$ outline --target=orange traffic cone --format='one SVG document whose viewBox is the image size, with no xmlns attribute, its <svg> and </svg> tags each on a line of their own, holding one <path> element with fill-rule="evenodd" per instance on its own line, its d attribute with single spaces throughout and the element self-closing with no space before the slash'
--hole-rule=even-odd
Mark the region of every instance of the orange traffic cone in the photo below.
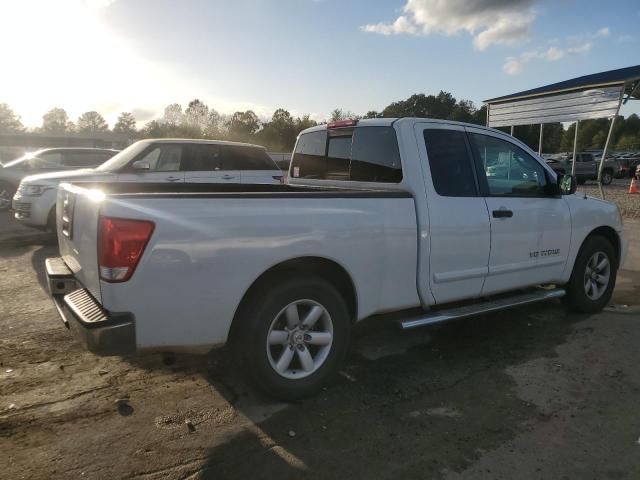
<svg viewBox="0 0 640 480">
<path fill-rule="evenodd" d="M 631 182 L 628 193 L 631 194 L 636 194 L 640 193 L 638 190 L 636 178 L 634 177 Z"/>
</svg>

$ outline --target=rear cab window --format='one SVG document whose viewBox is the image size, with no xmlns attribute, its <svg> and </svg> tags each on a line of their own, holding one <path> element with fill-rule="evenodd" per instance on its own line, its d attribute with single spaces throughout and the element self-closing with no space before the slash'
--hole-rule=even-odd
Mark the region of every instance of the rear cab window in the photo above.
<svg viewBox="0 0 640 480">
<path fill-rule="evenodd" d="M 472 156 L 463 131 L 443 129 L 425 129 L 424 138 L 433 185 L 438 195 L 452 197 L 473 197 L 478 195 Z"/>
<path fill-rule="evenodd" d="M 369 182 L 398 183 L 402 181 L 402 169 L 396 133 L 394 127 L 384 126 L 358 126 L 354 127 L 318 130 L 302 134 L 297 142 L 291 164 L 291 178 Z"/>
</svg>

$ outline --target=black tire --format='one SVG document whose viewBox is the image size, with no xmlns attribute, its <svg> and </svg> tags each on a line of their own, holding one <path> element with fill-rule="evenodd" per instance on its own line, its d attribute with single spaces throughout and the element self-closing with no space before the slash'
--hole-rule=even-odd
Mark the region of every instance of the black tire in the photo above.
<svg viewBox="0 0 640 480">
<path fill-rule="evenodd" d="M 239 313 L 239 326 L 234 329 L 234 344 L 238 357 L 242 360 L 246 373 L 257 387 L 269 395 L 282 400 L 297 400 L 312 395 L 321 389 L 337 372 L 348 350 L 351 323 L 348 310 L 343 298 L 331 284 L 317 276 L 295 276 L 281 277 L 282 281 L 272 281 L 258 286 Z M 323 362 L 313 373 L 304 373 L 298 364 L 297 373 L 308 375 L 303 378 L 290 379 L 277 372 L 271 362 L 288 347 L 295 358 L 292 372 L 296 373 L 296 362 L 300 362 L 295 347 L 286 345 L 267 346 L 267 340 L 272 323 L 277 322 L 285 308 L 295 302 L 309 300 L 323 307 L 328 314 L 333 330 L 333 338 Z M 280 353 L 274 353 L 269 350 L 281 348 Z M 309 351 L 317 347 L 309 345 Z"/>
<path fill-rule="evenodd" d="M 570 310 L 583 313 L 593 313 L 601 311 L 610 301 L 615 286 L 618 264 L 618 260 L 613 246 L 609 240 L 599 235 L 592 235 L 587 238 L 583 244 L 576 258 L 570 280 L 566 287 L 567 294 L 564 299 L 565 303 Z M 608 257 L 609 265 L 609 278 L 606 287 L 601 295 L 596 299 L 590 298 L 586 292 L 587 274 L 588 263 L 598 251 Z"/>
<path fill-rule="evenodd" d="M 604 185 L 608 185 L 612 183 L 613 177 L 613 173 L 609 170 L 604 170 L 602 173 L 602 184 Z"/>
</svg>

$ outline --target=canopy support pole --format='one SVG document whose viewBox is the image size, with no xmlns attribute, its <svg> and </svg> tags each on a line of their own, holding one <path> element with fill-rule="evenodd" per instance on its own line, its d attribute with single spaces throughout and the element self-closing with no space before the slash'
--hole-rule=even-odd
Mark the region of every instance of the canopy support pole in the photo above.
<svg viewBox="0 0 640 480">
<path fill-rule="evenodd" d="M 538 151 L 538 155 L 541 155 L 542 153 L 543 134 L 543 125 L 541 122 L 540 126 L 539 145 Z"/>
<path fill-rule="evenodd" d="M 610 127 L 605 144 L 598 170 L 598 174 L 597 179 L 602 200 L 605 200 L 605 196 L 604 191 L 602 185 L 602 174 L 610 142 L 616 119 L 618 115 L 623 101 L 625 88 L 623 87 L 621 91 L 617 109 L 615 114 L 612 119 Z"/>
<path fill-rule="evenodd" d="M 513 124 L 510 128 L 510 134 L 513 138 L 514 134 L 514 128 Z"/>
<path fill-rule="evenodd" d="M 577 143 L 578 135 L 579 121 L 578 119 L 575 123 L 575 132 L 574 139 L 573 154 L 573 158 L 571 172 L 571 176 L 575 176 L 576 165 L 577 159 Z"/>
</svg>

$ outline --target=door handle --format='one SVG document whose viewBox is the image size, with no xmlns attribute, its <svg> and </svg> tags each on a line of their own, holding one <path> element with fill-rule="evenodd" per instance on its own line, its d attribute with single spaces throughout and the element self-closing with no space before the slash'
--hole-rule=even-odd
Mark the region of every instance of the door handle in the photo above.
<svg viewBox="0 0 640 480">
<path fill-rule="evenodd" d="M 505 209 L 501 209 L 497 210 L 493 210 L 492 214 L 494 218 L 509 218 L 513 217 L 513 211 Z"/>
<path fill-rule="evenodd" d="M 222 177 L 222 178 L 226 180 L 228 180 L 236 178 L 235 176 L 229 175 L 227 174 Z"/>
<path fill-rule="evenodd" d="M 169 176 L 171 177 L 167 177 L 166 180 L 172 182 L 179 181 L 180 179 L 181 178 L 177 177 Z"/>
</svg>

